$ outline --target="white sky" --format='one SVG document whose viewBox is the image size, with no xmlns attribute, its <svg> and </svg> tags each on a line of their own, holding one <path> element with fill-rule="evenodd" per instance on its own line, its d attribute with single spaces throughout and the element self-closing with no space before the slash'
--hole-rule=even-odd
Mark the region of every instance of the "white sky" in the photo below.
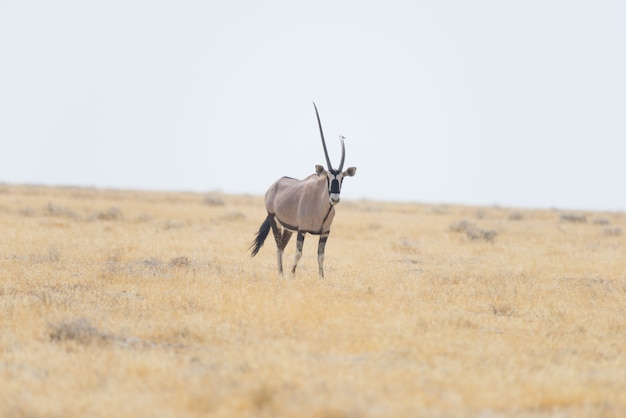
<svg viewBox="0 0 626 418">
<path fill-rule="evenodd" d="M 346 136 L 346 166 L 357 166 L 357 175 L 344 181 L 342 197 L 532 207 L 626 210 L 626 1 L 324 1 L 47 1 L 5 0 L 0 2 L 0 182 L 202 191 L 261 194 L 281 175 L 304 178 L 325 161 L 311 101 L 317 102 L 333 164 L 340 159 L 339 134 Z"/>
</svg>

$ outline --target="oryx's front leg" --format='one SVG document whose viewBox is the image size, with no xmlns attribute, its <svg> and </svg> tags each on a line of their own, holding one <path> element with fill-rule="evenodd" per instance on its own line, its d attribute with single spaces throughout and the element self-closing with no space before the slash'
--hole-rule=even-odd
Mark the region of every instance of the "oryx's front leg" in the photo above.
<svg viewBox="0 0 626 418">
<path fill-rule="evenodd" d="M 323 271 L 324 255 L 326 242 L 328 238 L 328 233 L 321 235 L 319 240 L 318 247 L 318 257 L 319 271 L 319 275 L 320 279 L 324 279 L 324 269 Z"/>
<path fill-rule="evenodd" d="M 297 238 L 297 243 L 295 255 L 294 259 L 294 263 L 292 269 L 292 276 L 296 275 L 295 274 L 296 268 L 299 261 L 302 255 L 303 245 L 305 233 L 300 231 L 298 231 Z"/>
</svg>

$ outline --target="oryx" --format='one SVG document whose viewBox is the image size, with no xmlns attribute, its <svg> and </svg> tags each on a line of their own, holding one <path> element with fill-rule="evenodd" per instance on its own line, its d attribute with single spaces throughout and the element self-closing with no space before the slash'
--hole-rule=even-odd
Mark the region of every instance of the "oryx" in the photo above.
<svg viewBox="0 0 626 418">
<path fill-rule="evenodd" d="M 319 276 L 324 277 L 323 265 L 325 246 L 335 214 L 334 206 L 339 203 L 342 182 L 345 176 L 354 176 L 356 172 L 356 167 L 351 167 L 342 172 L 345 158 L 344 136 L 340 136 L 342 155 L 338 170 L 332 167 L 326 146 L 320 118 L 315 103 L 313 103 L 315 110 L 328 170 L 320 165 L 316 165 L 316 173 L 309 176 L 302 180 L 287 177 L 283 177 L 276 181 L 268 190 L 265 195 L 265 206 L 268 214 L 250 247 L 252 256 L 256 255 L 262 246 L 271 228 L 277 245 L 277 258 L 279 275 L 283 274 L 282 256 L 285 248 L 293 232 L 297 232 L 297 245 L 292 272 L 293 276 L 301 256 L 305 234 L 319 235 L 318 252 Z"/>
</svg>

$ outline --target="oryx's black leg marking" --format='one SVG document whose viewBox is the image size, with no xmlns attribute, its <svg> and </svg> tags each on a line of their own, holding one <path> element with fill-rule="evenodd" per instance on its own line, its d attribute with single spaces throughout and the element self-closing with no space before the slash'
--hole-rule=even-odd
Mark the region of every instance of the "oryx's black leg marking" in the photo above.
<svg viewBox="0 0 626 418">
<path fill-rule="evenodd" d="M 320 278 L 324 278 L 324 272 L 323 268 L 324 258 L 325 247 L 328 237 L 329 233 L 326 233 L 321 235 L 319 240 L 318 247 L 318 256 L 319 272 L 319 276 Z"/>
<path fill-rule="evenodd" d="M 277 247 L 277 259 L 279 274 L 283 276 L 283 265 L 282 261 L 284 250 L 291 236 L 291 231 L 282 228 L 278 225 L 274 216 L 270 215 L 269 217 L 271 226 L 276 243 Z"/>
<path fill-rule="evenodd" d="M 283 274 L 282 261 L 282 256 L 284 252 L 284 250 L 288 243 L 292 235 L 292 231 L 285 229 L 283 229 L 283 231 L 281 241 L 279 246 L 280 258 L 280 272 L 281 276 Z"/>
<path fill-rule="evenodd" d="M 303 245 L 305 233 L 301 231 L 298 231 L 297 238 L 297 243 L 296 250 L 293 267 L 292 268 L 292 274 L 295 274 L 296 268 L 299 261 L 302 255 Z"/>
<path fill-rule="evenodd" d="M 286 248 L 287 245 L 292 235 L 292 231 L 285 229 L 283 229 L 282 237 L 281 241 L 281 245 L 282 249 Z"/>
</svg>

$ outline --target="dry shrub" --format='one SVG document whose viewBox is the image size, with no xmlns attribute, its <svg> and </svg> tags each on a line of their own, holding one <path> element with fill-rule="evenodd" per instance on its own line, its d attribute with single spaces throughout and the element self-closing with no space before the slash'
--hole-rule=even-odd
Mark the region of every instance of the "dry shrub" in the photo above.
<svg viewBox="0 0 626 418">
<path fill-rule="evenodd" d="M 473 241 L 480 241 L 493 242 L 498 233 L 494 230 L 489 230 L 477 228 L 470 228 L 466 230 L 466 234 L 467 238 Z"/>
<path fill-rule="evenodd" d="M 451 232 L 464 232 L 468 230 L 469 228 L 473 226 L 472 224 L 465 220 L 461 220 L 450 224 L 449 228 Z"/>
<path fill-rule="evenodd" d="M 563 222 L 578 223 L 586 223 L 587 219 L 585 215 L 579 214 L 574 214 L 568 213 L 570 214 L 562 214 L 559 219 Z"/>
<path fill-rule="evenodd" d="M 54 205 L 51 201 L 44 207 L 44 213 L 48 216 L 67 218 L 77 220 L 81 217 L 73 210 L 69 208 L 62 206 Z"/>
<path fill-rule="evenodd" d="M 184 256 L 173 258 L 170 260 L 170 264 L 177 267 L 181 267 L 190 265 L 191 262 L 189 258 Z"/>
<path fill-rule="evenodd" d="M 88 344 L 96 342 L 103 342 L 109 340 L 110 336 L 102 332 L 92 325 L 88 319 L 84 318 L 80 318 L 73 320 L 64 320 L 56 324 L 49 324 L 49 336 L 51 340 L 60 342 L 67 341 L 74 341 L 83 344 Z"/>
<path fill-rule="evenodd" d="M 475 225 L 465 220 L 461 220 L 453 223 L 448 228 L 453 232 L 459 233 L 464 232 L 467 238 L 472 241 L 480 241 L 493 242 L 497 234 L 496 230 L 490 230 L 479 228 Z"/>
<path fill-rule="evenodd" d="M 109 209 L 102 211 L 96 212 L 93 216 L 92 214 L 92 219 L 110 221 L 118 221 L 123 219 L 123 215 L 121 209 L 114 207 L 110 207 Z"/>
</svg>

